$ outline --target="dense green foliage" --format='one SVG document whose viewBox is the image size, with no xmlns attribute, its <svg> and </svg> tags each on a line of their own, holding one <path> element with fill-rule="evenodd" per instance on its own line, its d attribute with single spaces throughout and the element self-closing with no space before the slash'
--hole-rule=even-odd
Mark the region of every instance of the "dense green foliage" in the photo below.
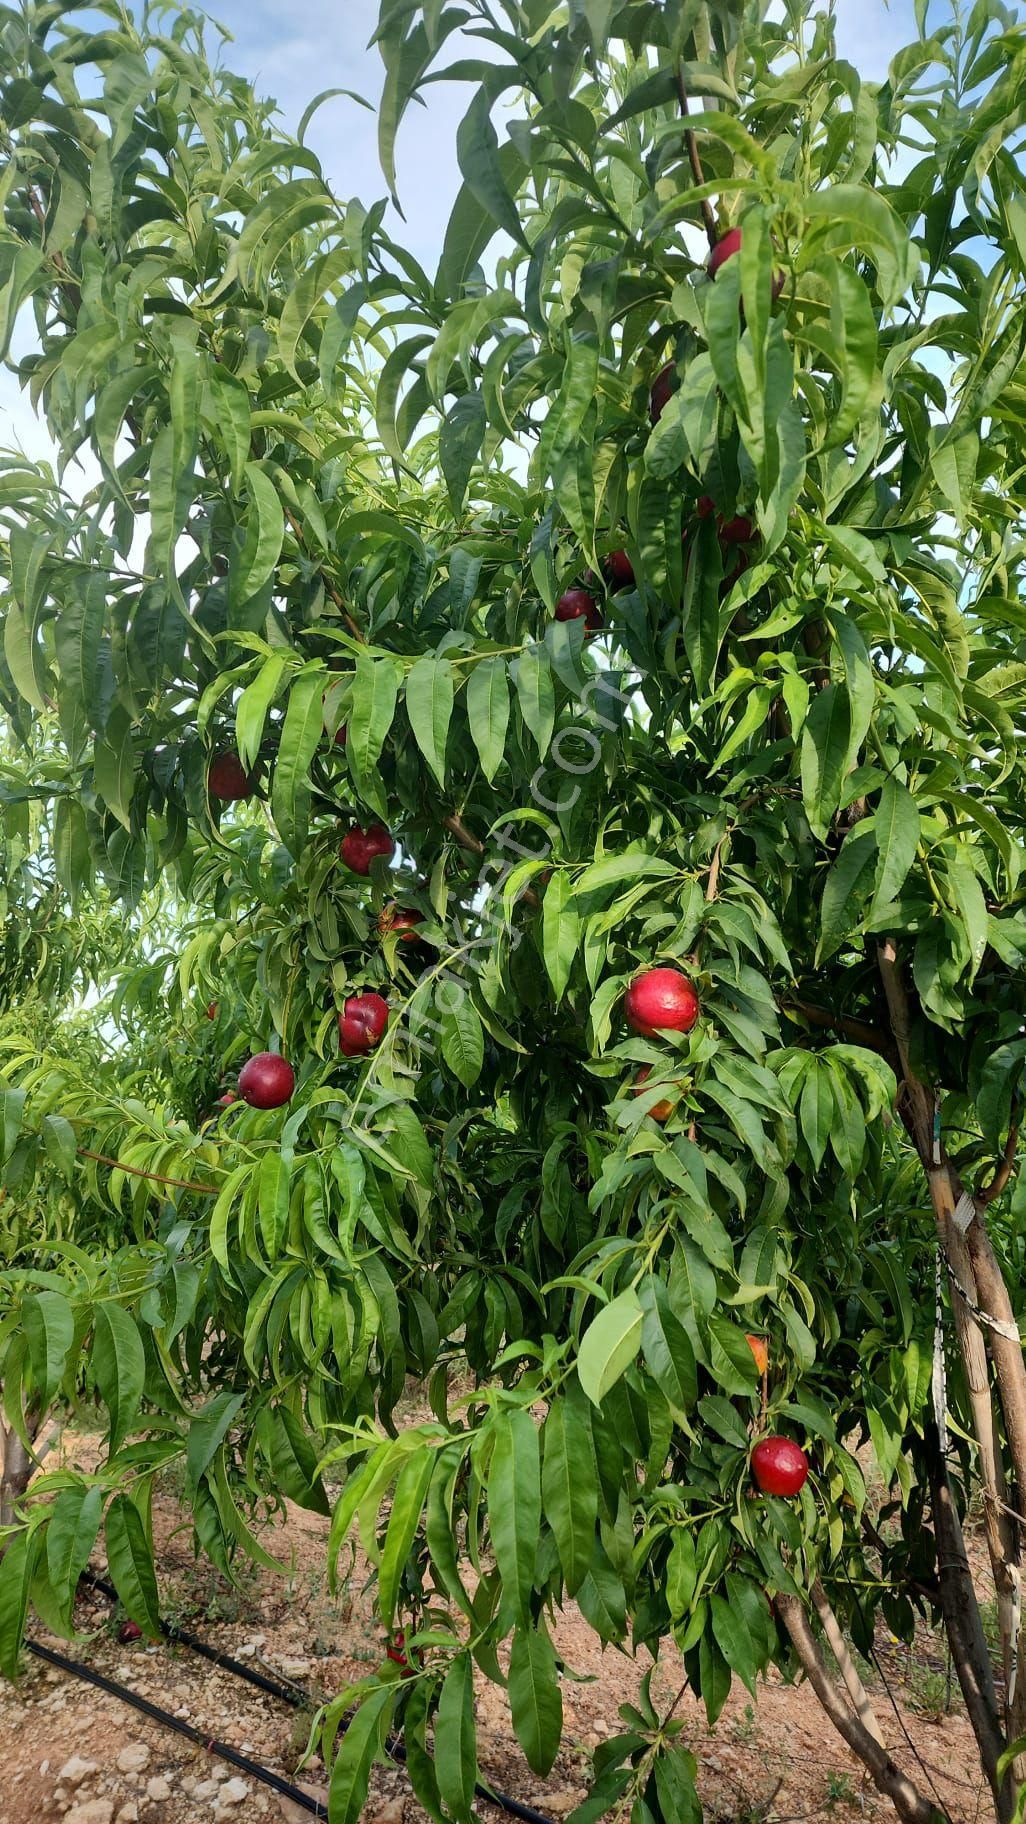
<svg viewBox="0 0 1026 1824">
<path fill-rule="evenodd" d="M 332 1512 L 332 1565 L 355 1525 L 377 1566 L 380 1620 L 416 1642 L 418 1677 L 385 1664 L 333 1763 L 333 1824 L 358 1817 L 373 1756 L 401 1721 L 416 1791 L 434 1818 L 468 1819 L 474 1781 L 473 1676 L 508 1680 L 517 1737 L 537 1774 L 552 1767 L 562 1726 L 552 1615 L 571 1596 L 603 1642 L 677 1646 L 713 1720 L 735 1678 L 794 1661 L 786 1603 L 822 1584 L 843 1627 L 868 1651 L 877 1609 L 903 1638 L 945 1592 L 935 1535 L 934 1262 L 962 1184 L 1014 1159 L 1023 1064 L 1024 443 L 1026 210 L 1015 152 L 1026 98 L 1026 36 L 998 0 L 928 25 L 878 85 L 837 59 L 826 14 L 696 0 L 469 0 L 457 7 L 383 0 L 381 154 L 389 183 L 404 109 L 443 73 L 472 86 L 458 141 L 464 182 L 433 277 L 386 232 L 386 209 L 335 200 L 312 153 L 206 53 L 197 19 L 41 6 L 0 12 L 4 226 L 0 242 L 0 325 L 36 321 L 20 373 L 62 453 L 59 476 L 12 459 L 0 475 L 5 594 L 0 694 L 17 737 L 48 730 L 47 764 L 22 766 L 47 833 L 32 840 L 57 918 L 109 894 L 136 917 L 164 895 L 167 923 L 114 959 L 112 1012 L 142 1079 L 96 1086 L 35 1032 L 7 1069 L 5 1153 L 11 1198 L 58 1160 L 113 1222 L 66 1266 L 20 1247 L 0 1329 L 7 1421 L 17 1432 L 57 1395 L 94 1384 L 110 1415 L 109 1458 L 95 1476 L 40 1475 L 0 1570 L 0 1652 L 13 1671 L 26 1604 L 67 1627 L 77 1576 L 100 1529 L 128 1611 L 153 1624 L 148 1515 L 153 1475 L 183 1453 L 199 1545 L 226 1569 L 277 1491 Z M 624 1799 L 636 1824 L 694 1816 L 693 1759 L 647 1701 L 598 1760 L 582 1824 Z M 696 983 L 702 1014 L 691 1034 L 629 1035 L 621 1002 L 634 975 L 673 964 Z M 296 1066 L 298 1087 L 281 1114 L 213 1105 L 244 1057 L 272 1045 Z M 813 1474 L 795 1501 L 753 1494 L 750 1449 L 769 1430 L 805 1444 Z M 367 989 L 389 998 L 388 1032 L 369 1056 L 339 1055 L 337 1013 Z M 985 1219 L 1014 1312 L 1023 1304 L 1019 1190 Z M 962 1358 L 948 1324 L 950 1442 L 967 1480 L 979 1473 Z M 361 878 L 339 861 L 341 836 L 383 821 L 398 847 Z M 229 809 L 207 790 L 211 758 L 238 749 L 255 796 Z M 30 846 L 24 798 L 3 793 L 9 893 Z M 584 582 L 602 606 L 601 632 L 553 614 L 561 593 Z M 428 1378 L 434 1422 L 395 1429 L 407 1375 Z M 741 252 L 708 278 L 709 240 L 743 219 Z M 415 945 L 390 928 L 389 904 L 421 913 Z M 870 1440 L 882 1484 L 869 1501 L 856 1447 Z M 1013 1380 L 997 1379 L 1015 1479 Z M 746 1331 L 769 1338 L 769 1383 L 761 1385 Z M 980 1739 L 1001 1817 L 1010 1795 Z M 325 1719 L 330 1749 L 349 1691 Z"/>
</svg>

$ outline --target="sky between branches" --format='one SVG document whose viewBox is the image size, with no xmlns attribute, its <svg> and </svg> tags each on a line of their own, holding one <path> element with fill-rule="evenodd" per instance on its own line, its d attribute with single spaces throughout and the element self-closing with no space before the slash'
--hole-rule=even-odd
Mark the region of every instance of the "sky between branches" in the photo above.
<svg viewBox="0 0 1026 1824">
<path fill-rule="evenodd" d="M 377 105 L 383 71 L 377 48 L 369 45 L 379 12 L 379 0 L 304 0 L 302 7 L 277 0 L 207 0 L 210 14 L 233 35 L 220 56 L 226 66 L 252 79 L 258 91 L 276 99 L 286 123 L 293 128 L 311 100 L 325 88 L 352 88 Z M 406 222 L 397 224 L 397 236 L 431 273 L 435 270 L 448 218 L 460 181 L 455 152 L 455 125 L 469 101 L 465 84 L 434 84 L 429 105 L 408 109 L 398 139 L 398 187 Z M 327 102 L 316 114 L 305 137 L 321 159 L 329 185 L 343 201 L 356 196 L 367 206 L 384 195 L 374 116 L 349 99 L 339 98 Z M 916 36 L 912 0 L 836 0 L 839 49 L 867 78 L 883 79 L 893 52 Z M 13 375 L 0 370 L 0 447 L 20 449 L 34 459 L 47 459 L 53 453 L 46 431 L 36 420 Z M 15 358 L 31 346 L 31 325 L 26 312 L 12 352 Z M 932 0 L 937 19 L 947 13 L 947 0 Z M 207 49 L 215 56 L 218 38 L 212 31 Z"/>
</svg>

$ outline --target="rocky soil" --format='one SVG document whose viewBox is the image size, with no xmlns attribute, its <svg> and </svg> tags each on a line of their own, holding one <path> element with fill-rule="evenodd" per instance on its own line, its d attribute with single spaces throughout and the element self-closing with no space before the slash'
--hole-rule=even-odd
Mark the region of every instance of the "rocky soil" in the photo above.
<svg viewBox="0 0 1026 1824">
<path fill-rule="evenodd" d="M 29 1656 L 18 1687 L 0 1686 L 0 1824 L 207 1824 L 288 1819 L 300 1824 L 308 1814 L 227 1763 L 88 1685 Z M 175 1490 L 169 1486 L 155 1503 L 163 1612 L 219 1648 L 302 1685 L 314 1704 L 379 1664 L 383 1649 L 358 1561 L 346 1591 L 330 1598 L 324 1574 L 325 1521 L 293 1508 L 268 1546 L 291 1566 L 291 1574 L 249 1573 L 237 1590 L 193 1561 Z M 804 1687 L 787 1687 L 774 1674 L 754 1705 L 740 1689 L 711 1733 L 700 1706 L 688 1697 L 680 1705 L 688 1742 L 701 1762 L 701 1789 L 709 1820 L 752 1824 L 891 1815 Z M 86 1590 L 78 1612 L 79 1641 L 69 1647 L 34 1627 L 34 1637 L 76 1658 L 321 1797 L 325 1771 L 317 1758 L 302 1765 L 311 1716 L 253 1688 L 182 1647 L 118 1640 L 122 1617 L 105 1598 Z M 565 1685 L 566 1745 L 547 1782 L 533 1777 L 514 1742 L 503 1692 L 481 1682 L 478 1712 L 480 1760 L 490 1782 L 557 1821 L 584 1797 L 590 1753 L 619 1727 L 618 1706 L 632 1699 L 647 1663 L 599 1646 L 572 1606 L 564 1612 L 556 1636 L 573 1676 Z M 955 1689 L 950 1700 L 943 1647 L 927 1637 L 912 1658 L 882 1637 L 870 1685 L 892 1751 L 958 1824 L 988 1817 L 987 1795 L 977 1776 L 970 1732 Z M 427 1824 L 398 1766 L 377 1773 L 364 1824 Z M 668 1705 L 683 1683 L 678 1655 L 670 1649 L 656 1675 L 652 1695 Z M 95 1441 L 78 1437 L 67 1455 L 86 1462 Z M 502 1813 L 483 1806 L 481 1820 L 501 1820 Z"/>
</svg>

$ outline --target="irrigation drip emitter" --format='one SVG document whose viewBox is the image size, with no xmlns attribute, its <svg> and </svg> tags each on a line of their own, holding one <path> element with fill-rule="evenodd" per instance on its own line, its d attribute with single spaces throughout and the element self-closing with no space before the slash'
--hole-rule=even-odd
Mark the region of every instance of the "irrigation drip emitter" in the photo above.
<svg viewBox="0 0 1026 1824">
<path fill-rule="evenodd" d="M 224 1760 L 291 1801 L 312 1816 L 327 1820 L 327 1808 L 300 1788 L 244 1754 L 96 1670 L 36 1641 L 26 1639 L 26 1649 L 48 1664 L 90 1684 L 202 1748 L 205 1752 Z M 160 1632 L 165 1639 L 181 1644 L 217 1666 L 294 1708 L 317 1708 L 308 1693 L 299 1685 L 270 1677 L 212 1646 L 187 1630 L 160 1617 Z M 523 1824 L 555 1824 L 552 1819 L 502 1792 L 477 1784 L 474 1796 Z M 89 1570 L 81 1580 L 114 1602 L 119 1600 L 115 1588 Z M 393 1737 L 387 1743 L 388 1752 L 397 1763 L 406 1764 L 406 1754 L 401 1738 Z M 341 1729 L 342 1734 L 352 1718 L 345 1718 Z"/>
</svg>

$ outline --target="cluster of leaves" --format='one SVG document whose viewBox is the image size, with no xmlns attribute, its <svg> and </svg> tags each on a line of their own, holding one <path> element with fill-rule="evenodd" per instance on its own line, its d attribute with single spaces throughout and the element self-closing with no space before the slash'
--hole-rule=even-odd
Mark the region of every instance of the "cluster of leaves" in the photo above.
<svg viewBox="0 0 1026 1824">
<path fill-rule="evenodd" d="M 1026 221 L 1014 155 L 1026 68 L 1022 30 L 995 0 L 917 40 L 874 85 L 835 57 L 830 18 L 807 9 L 637 0 L 472 0 L 455 9 L 385 0 L 381 147 L 388 181 L 404 110 L 440 76 L 474 86 L 457 142 L 464 181 L 433 279 L 385 231 L 385 206 L 338 205 L 313 154 L 207 54 L 193 15 L 76 24 L 75 9 L 0 16 L 5 134 L 0 322 L 32 301 L 38 345 L 19 367 L 61 450 L 96 466 L 80 499 L 49 472 L 11 463 L 0 491 L 6 554 L 0 693 L 17 734 L 55 713 L 62 760 L 34 778 L 59 906 L 101 888 L 137 908 L 160 883 L 188 910 L 168 1013 L 169 950 L 131 958 L 113 1004 L 152 1071 L 144 1093 L 101 1097 L 62 1059 L 11 1056 L 9 1164 L 88 1133 L 92 1199 L 133 1224 L 123 1250 L 12 1284 L 4 1374 L 14 1429 L 44 1398 L 95 1385 L 109 1417 L 109 1459 L 95 1479 L 40 1479 L 2 1571 L 8 1664 L 30 1596 L 56 1626 L 100 1525 L 129 1611 L 153 1621 L 146 1515 L 155 1472 L 184 1451 L 198 1539 L 218 1564 L 259 1547 L 252 1521 L 271 1488 L 321 1506 L 325 1471 L 347 1477 L 332 1518 L 332 1563 L 355 1524 L 376 1567 L 382 1624 L 402 1618 L 418 1676 L 375 1675 L 333 1761 L 332 1820 L 358 1817 L 372 1758 L 401 1719 L 416 1791 L 433 1817 L 469 1818 L 475 1778 L 473 1670 L 509 1683 L 516 1732 L 535 1771 L 551 1767 L 561 1735 L 560 1663 L 550 1622 L 570 1596 L 604 1642 L 677 1643 L 709 1713 L 790 1649 L 763 1592 L 803 1596 L 819 1576 L 864 1648 L 878 1604 L 906 1637 L 935 1575 L 923 1440 L 931 1367 L 934 1267 L 919 1171 L 890 1120 L 898 1059 L 873 957 L 878 939 L 900 943 L 916 990 L 910 1052 L 966 1167 L 1006 1145 L 1024 1063 L 1022 459 Z M 693 1763 L 645 1690 L 580 1819 L 625 1801 L 639 1824 L 693 1814 Z M 687 970 L 703 1011 L 688 1037 L 623 1038 L 620 1001 L 632 976 L 655 962 Z M 273 1041 L 297 1067 L 296 1097 L 280 1115 L 211 1110 L 242 1056 Z M 815 1465 L 799 1503 L 750 1498 L 749 1449 L 768 1427 L 801 1437 Z M 364 987 L 389 995 L 389 1030 L 370 1060 L 339 1057 L 335 1016 Z M 399 856 L 360 882 L 338 860 L 345 828 L 379 818 L 396 834 Z M 866 1490 L 852 1446 L 868 1438 L 901 1514 L 894 1536 L 864 1529 Z M 237 747 L 256 796 L 225 817 L 206 787 L 211 756 Z M 602 634 L 552 618 L 561 591 L 583 580 L 603 605 Z M 434 1422 L 394 1434 L 407 1374 L 429 1379 Z M 742 250 L 709 281 L 705 224 L 715 198 L 714 233 L 743 218 Z M 994 1231 L 1014 1298 L 1022 1278 L 1013 1211 Z M 422 913 L 414 948 L 387 934 L 390 901 Z M 752 523 L 741 563 L 705 504 Z M 760 1389 L 746 1329 L 769 1336 L 771 1379 Z M 674 390 L 653 425 L 649 390 L 669 362 Z M 500 144 L 490 116 L 511 89 L 520 107 Z M 610 553 L 627 552 L 633 583 L 605 588 Z M 457 1405 L 450 1388 L 466 1363 L 476 1385 Z M 326 1717 L 329 1752 L 352 1691 Z"/>
</svg>

